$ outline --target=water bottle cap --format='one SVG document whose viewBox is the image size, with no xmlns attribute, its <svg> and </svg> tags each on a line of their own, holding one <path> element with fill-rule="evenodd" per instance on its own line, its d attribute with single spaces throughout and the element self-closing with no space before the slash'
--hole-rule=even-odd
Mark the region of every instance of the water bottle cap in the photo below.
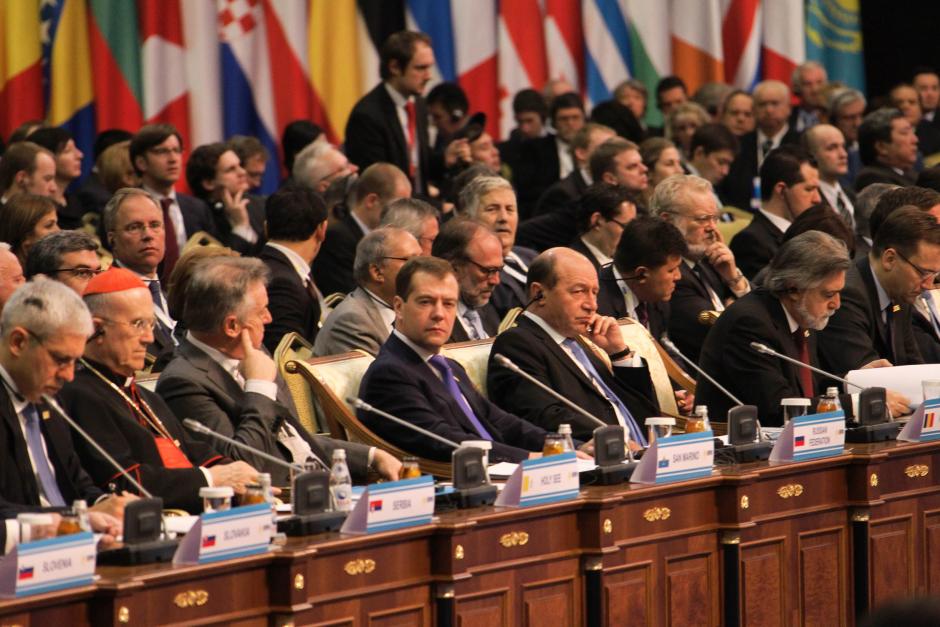
<svg viewBox="0 0 940 627">
<path fill-rule="evenodd" d="M 570 424 L 563 423 L 558 426 L 558 433 L 562 435 L 572 435 L 572 430 Z"/>
<path fill-rule="evenodd" d="M 332 457 L 333 461 L 343 460 L 344 462 L 346 459 L 346 450 L 339 448 L 333 450 Z"/>
<path fill-rule="evenodd" d="M 832 387 L 828 387 L 826 393 L 827 395 L 831 395 L 838 396 L 838 388 L 834 386 Z"/>
</svg>

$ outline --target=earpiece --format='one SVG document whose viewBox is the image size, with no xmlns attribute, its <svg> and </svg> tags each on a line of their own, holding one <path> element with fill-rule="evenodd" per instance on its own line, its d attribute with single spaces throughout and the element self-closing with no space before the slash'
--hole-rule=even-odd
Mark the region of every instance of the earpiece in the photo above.
<svg viewBox="0 0 940 627">
<path fill-rule="evenodd" d="M 538 292 L 535 296 L 535 300 L 538 301 L 540 301 L 544 299 L 544 293 L 542 292 Z"/>
</svg>

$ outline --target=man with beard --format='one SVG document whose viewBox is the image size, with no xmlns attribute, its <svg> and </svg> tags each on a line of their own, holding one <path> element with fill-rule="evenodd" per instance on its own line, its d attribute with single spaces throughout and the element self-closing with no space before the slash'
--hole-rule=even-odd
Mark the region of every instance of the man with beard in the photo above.
<svg viewBox="0 0 940 627">
<path fill-rule="evenodd" d="M 821 387 L 819 379 L 808 369 L 758 353 L 750 346 L 752 342 L 760 342 L 779 352 L 799 360 L 817 365 L 816 331 L 822 330 L 840 305 L 840 294 L 846 283 L 846 272 L 851 264 L 845 245 L 829 235 L 816 231 L 810 231 L 783 243 L 770 265 L 764 285 L 735 302 L 724 312 L 709 332 L 701 353 L 700 366 L 744 403 L 756 405 L 764 426 L 781 426 L 780 399 L 790 397 L 814 397 Z M 712 419 L 723 421 L 733 402 L 710 381 L 700 377 L 696 389 L 696 402 L 708 406 Z"/>
<path fill-rule="evenodd" d="M 677 227 L 685 239 L 688 249 L 679 266 L 681 274 L 670 302 L 669 336 L 689 359 L 697 360 L 709 328 L 698 321 L 702 311 L 723 311 L 732 301 L 750 292 L 750 284 L 737 266 L 734 255 L 724 242 L 718 227 L 719 209 L 709 180 L 691 175 L 673 175 L 658 185 L 651 199 L 650 212 Z"/>
<path fill-rule="evenodd" d="M 490 301 L 495 289 L 500 283 L 500 273 L 503 269 L 502 246 L 498 237 L 485 226 L 472 220 L 459 218 L 447 223 L 435 240 L 432 250 L 434 256 L 448 261 L 452 265 L 459 287 L 459 296 L 456 319 L 448 342 L 456 342 L 481 339 L 496 336 L 501 318 Z"/>
</svg>

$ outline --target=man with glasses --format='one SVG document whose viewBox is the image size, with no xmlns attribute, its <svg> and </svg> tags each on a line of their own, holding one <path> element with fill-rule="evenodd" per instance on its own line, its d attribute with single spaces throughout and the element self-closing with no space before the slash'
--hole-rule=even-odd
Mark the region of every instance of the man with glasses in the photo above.
<svg viewBox="0 0 940 627">
<path fill-rule="evenodd" d="M 872 250 L 867 257 L 860 258 L 848 272 L 841 306 L 819 338 L 820 360 L 824 368 L 841 376 L 851 370 L 864 367 L 917 364 L 924 362 L 912 330 L 913 305 L 924 290 L 932 289 L 940 269 L 940 226 L 932 215 L 912 206 L 898 208 L 882 222 L 874 235 Z"/>
<path fill-rule="evenodd" d="M 500 317 L 490 301 L 495 289 L 500 283 L 500 274 L 503 269 L 503 248 L 498 237 L 482 224 L 465 218 L 456 218 L 445 224 L 435 241 L 432 250 L 434 256 L 451 262 L 459 287 L 459 299 L 457 305 L 457 314 L 449 342 L 457 342 L 482 339 L 495 336 L 499 329 Z"/>
<path fill-rule="evenodd" d="M 682 234 L 689 249 L 679 266 L 681 275 L 671 299 L 668 329 L 670 337 L 684 354 L 693 360 L 697 359 L 709 327 L 699 321 L 700 314 L 710 311 L 721 312 L 732 302 L 750 291 L 750 285 L 736 264 L 734 255 L 725 243 L 717 227 L 719 211 L 711 182 L 698 176 L 681 174 L 669 177 L 658 185 L 650 201 L 650 213 L 676 226 Z"/>
<path fill-rule="evenodd" d="M 268 239 L 259 256 L 269 270 L 271 278 L 267 290 L 273 319 L 264 329 L 264 344 L 270 352 L 274 352 L 284 335 L 294 331 L 313 345 L 318 331 L 322 308 L 319 291 L 314 283 L 310 268 L 324 241 L 327 229 L 327 210 L 322 197 L 307 187 L 290 185 L 269 196 L 266 202 L 266 220 Z"/>
<path fill-rule="evenodd" d="M 202 486 L 229 486 L 242 493 L 247 483 L 256 483 L 258 472 L 246 463 L 226 460 L 210 445 L 194 440 L 158 395 L 137 385 L 134 374 L 143 368 L 157 322 L 150 293 L 145 283 L 131 270 L 113 267 L 91 280 L 83 298 L 91 313 L 95 332 L 87 344 L 73 381 L 62 389 L 63 404 L 83 429 L 152 494 L 163 498 L 164 506 L 200 513 L 202 506 L 198 493 Z M 114 466 L 83 439 L 76 436 L 73 441 L 85 468 L 99 487 L 114 483 L 130 491 L 136 490 L 127 480 L 117 476 Z"/>
<path fill-rule="evenodd" d="M 401 228 L 386 226 L 370 232 L 357 245 L 353 272 L 357 287 L 330 312 L 318 333 L 314 348 L 314 355 L 321 356 L 342 353 L 358 349 L 376 355 L 391 332 L 395 316 L 392 304 L 394 298 L 396 278 L 403 264 L 412 258 L 422 254 L 421 246 L 412 234 Z"/>
<path fill-rule="evenodd" d="M 162 210 L 157 200 L 145 190 L 136 188 L 124 188 L 117 191 L 105 206 L 102 217 L 103 227 L 114 258 L 114 265 L 132 271 L 145 283 L 151 296 L 156 322 L 153 332 L 153 340 L 147 348 L 147 364 L 152 372 L 160 372 L 171 357 L 178 342 L 174 335 L 176 321 L 169 315 L 165 291 L 158 275 L 158 269 L 165 257 L 165 224 Z"/>
<path fill-rule="evenodd" d="M 623 231 L 627 224 L 636 217 L 636 207 L 631 194 L 621 187 L 604 183 L 590 185 L 577 201 L 577 227 L 580 235 L 570 244 L 571 248 L 581 253 L 589 259 L 599 274 L 603 266 L 610 264 Z"/>
<path fill-rule="evenodd" d="M 219 239 L 209 206 L 195 197 L 175 192 L 175 185 L 183 173 L 182 138 L 174 126 L 167 124 L 150 124 L 143 127 L 132 137 L 129 149 L 131 162 L 137 175 L 141 177 L 142 187 L 157 199 L 163 214 L 165 246 L 165 252 L 161 275 L 165 280 L 169 275 L 190 236 L 201 230 Z"/>
<path fill-rule="evenodd" d="M 27 258 L 25 272 L 27 280 L 42 275 L 65 284 L 78 294 L 82 295 L 88 282 L 101 271 L 101 266 L 97 253 L 98 244 L 92 236 L 80 231 L 61 231 L 45 236 L 30 248 Z"/>
</svg>

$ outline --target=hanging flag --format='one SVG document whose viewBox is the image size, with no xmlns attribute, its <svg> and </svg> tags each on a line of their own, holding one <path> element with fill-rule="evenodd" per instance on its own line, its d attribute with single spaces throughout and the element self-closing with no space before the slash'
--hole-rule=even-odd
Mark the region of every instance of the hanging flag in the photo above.
<svg viewBox="0 0 940 627">
<path fill-rule="evenodd" d="M 582 7 L 585 52 L 584 53 L 587 102 L 589 109 L 599 103 L 610 99 L 617 84 L 631 77 L 632 55 L 629 32 L 626 19 L 616 0 L 584 0 Z"/>
<path fill-rule="evenodd" d="M 456 66 L 455 45 L 455 27 L 452 18 L 452 0 L 407 0 L 406 7 L 406 27 L 410 30 L 420 31 L 431 37 L 435 60 L 435 64 L 432 70 L 433 77 L 429 84 L 429 88 L 440 82 L 456 82 L 458 74 Z"/>
<path fill-rule="evenodd" d="M 40 10 L 43 33 L 43 52 L 47 81 L 47 120 L 50 125 L 63 127 L 70 131 L 78 148 L 87 155 L 91 155 L 95 138 L 95 113 L 88 26 L 88 8 L 85 0 L 45 0 Z M 89 172 L 93 164 L 91 157 L 82 160 L 82 176 Z"/>
<path fill-rule="evenodd" d="M 750 90 L 759 79 L 760 62 L 761 14 L 761 0 L 731 0 L 727 4 L 722 22 L 722 35 L 724 66 L 724 82 L 741 89 Z"/>
<path fill-rule="evenodd" d="M 140 0 L 138 5 L 142 47 L 141 54 L 143 86 L 143 116 L 146 123 L 168 123 L 174 125 L 183 139 L 184 151 L 188 152 L 194 147 L 190 127 L 188 95 L 188 77 L 186 67 L 185 41 L 179 0 Z"/>
<path fill-rule="evenodd" d="M 672 48 L 669 33 L 670 10 L 667 2 L 649 2 L 645 0 L 624 0 L 625 12 L 628 27 L 631 57 L 630 74 L 644 83 L 648 90 L 649 98 L 645 119 L 646 123 L 651 126 L 662 126 L 662 118 L 655 104 L 655 89 L 661 77 L 672 73 Z"/>
<path fill-rule="evenodd" d="M 713 81 L 723 82 L 724 78 L 722 34 L 722 11 L 718 0 L 672 0 L 671 38 L 673 53 L 673 73 L 680 76 L 685 82 L 690 95 L 705 83 Z"/>
<path fill-rule="evenodd" d="M 803 34 L 804 20 L 803 2 L 774 2 L 764 2 L 763 12 L 762 35 L 763 39 L 762 58 L 763 78 L 780 80 L 790 87 L 793 69 L 805 60 L 805 39 Z"/>
<path fill-rule="evenodd" d="M 179 53 L 182 57 L 185 94 L 185 113 L 190 129 L 190 148 L 223 140 L 222 87 L 217 16 L 215 2 L 186 2 L 185 9 L 180 15 L 182 34 Z"/>
<path fill-rule="evenodd" d="M 143 123 L 143 92 L 137 8 L 134 0 L 90 0 L 89 34 L 93 69 L 94 91 L 97 128 L 101 130 L 119 128 L 134 133 Z"/>
<path fill-rule="evenodd" d="M 17 126 L 31 119 L 43 119 L 45 110 L 43 90 L 42 47 L 40 36 L 39 0 L 22 0 L 14 2 L 0 2 L 0 137 L 6 139 Z"/>
<path fill-rule="evenodd" d="M 545 42 L 548 61 L 548 73 L 551 78 L 564 80 L 573 86 L 576 91 L 582 91 L 583 59 L 584 44 L 581 14 L 577 3 L 566 0 L 546 0 L 545 9 Z"/>
<path fill-rule="evenodd" d="M 471 111 L 485 113 L 487 117 L 486 130 L 496 142 L 500 137 L 497 47 L 497 19 L 495 2 L 464 2 L 460 0 L 452 0 L 451 12 L 454 36 L 455 59 L 458 82 L 468 97 Z"/>
<path fill-rule="evenodd" d="M 498 35 L 498 65 L 500 112 L 500 137 L 507 137 L 515 125 L 512 104 L 513 98 L 518 91 L 527 88 L 541 89 L 548 77 L 548 71 L 545 51 L 544 30 L 534 25 L 541 25 L 543 21 L 539 0 L 515 0 L 511 3 L 503 0 L 499 4 Z"/>
<path fill-rule="evenodd" d="M 859 6 L 859 0 L 843 0 L 837 3 L 814 0 L 807 0 L 806 11 L 806 58 L 818 61 L 825 66 L 830 81 L 839 81 L 864 92 L 865 82 L 863 50 Z"/>
</svg>

